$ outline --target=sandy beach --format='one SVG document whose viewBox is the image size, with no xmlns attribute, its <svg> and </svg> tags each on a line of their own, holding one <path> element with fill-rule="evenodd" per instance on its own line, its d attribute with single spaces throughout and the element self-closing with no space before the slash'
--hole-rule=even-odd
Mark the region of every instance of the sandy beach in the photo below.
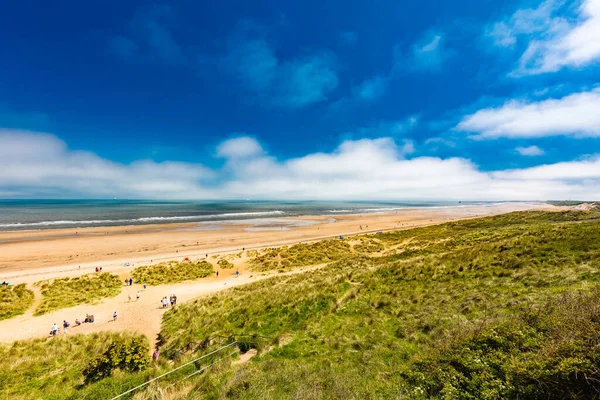
<svg viewBox="0 0 600 400">
<path fill-rule="evenodd" d="M 0 279 L 11 279 L 16 282 L 21 282 L 23 277 L 66 270 L 87 270 L 96 266 L 112 267 L 151 262 L 220 253 L 287 244 L 338 236 L 407 228 L 521 210 L 552 207 L 542 203 L 504 203 L 494 206 L 463 206 L 421 209 L 404 209 L 386 213 L 340 215 L 200 223 L 85 228 L 75 229 L 53 229 L 29 231 L 0 232 Z"/>
<path fill-rule="evenodd" d="M 495 206 L 478 206 L 420 209 L 371 214 L 324 216 L 204 223 L 97 228 L 7 232 L 0 233 L 0 280 L 28 284 L 35 292 L 35 303 L 25 314 L 0 322 L 0 342 L 46 336 L 51 325 L 64 319 L 73 320 L 89 313 L 95 315 L 98 322 L 71 329 L 75 332 L 118 331 L 134 331 L 147 335 L 153 343 L 159 330 L 164 310 L 159 307 L 159 299 L 174 292 L 182 303 L 202 295 L 267 278 L 274 274 L 257 274 L 247 269 L 245 257 L 234 260 L 235 270 L 223 270 L 219 277 L 212 277 L 177 284 L 149 287 L 144 291 L 140 284 L 125 288 L 117 297 L 106 299 L 94 305 L 81 305 L 34 317 L 33 312 L 41 298 L 39 290 L 31 284 L 42 280 L 87 274 L 102 266 L 104 271 L 118 274 L 121 279 L 131 276 L 131 271 L 137 266 L 153 264 L 166 260 L 189 258 L 195 259 L 218 254 L 222 255 L 247 249 L 270 247 L 335 237 L 437 224 L 450 221 L 523 210 L 555 208 L 541 203 L 506 203 Z M 128 302 L 128 295 L 142 289 L 141 301 Z M 120 314 L 118 322 L 110 321 L 114 310 Z M 307 269 L 299 269 L 289 273 L 297 273 Z M 240 271 L 240 277 L 234 276 L 236 270 Z"/>
</svg>

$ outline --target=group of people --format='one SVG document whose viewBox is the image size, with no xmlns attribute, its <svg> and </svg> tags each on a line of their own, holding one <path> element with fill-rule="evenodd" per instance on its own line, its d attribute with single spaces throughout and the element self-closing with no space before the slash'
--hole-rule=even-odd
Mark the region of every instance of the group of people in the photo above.
<svg viewBox="0 0 600 400">
<path fill-rule="evenodd" d="M 170 303 L 172 307 L 176 305 L 177 299 L 176 295 L 172 295 L 167 298 L 166 295 L 161 301 L 162 308 L 168 308 Z"/>
<path fill-rule="evenodd" d="M 50 334 L 51 336 L 55 336 L 61 333 L 59 326 L 55 323 L 54 323 L 51 328 Z M 63 320 L 62 327 L 63 327 L 63 331 L 62 332 L 66 334 L 67 333 L 70 326 L 70 324 L 67 320 Z M 93 323 L 94 321 L 94 316 L 92 315 L 86 314 L 85 318 L 84 323 Z M 79 319 L 75 319 L 75 326 L 80 326 L 82 323 Z"/>
<path fill-rule="evenodd" d="M 132 286 L 133 282 L 133 279 L 130 277 L 129 279 L 125 279 L 125 286 Z"/>
<path fill-rule="evenodd" d="M 102 267 L 96 267 L 95 270 L 97 272 L 102 272 Z"/>
</svg>

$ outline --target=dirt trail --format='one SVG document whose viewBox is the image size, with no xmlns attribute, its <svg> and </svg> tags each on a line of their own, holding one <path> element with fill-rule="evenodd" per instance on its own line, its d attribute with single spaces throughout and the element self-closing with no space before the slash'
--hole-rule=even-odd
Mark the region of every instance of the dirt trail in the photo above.
<svg viewBox="0 0 600 400">
<path fill-rule="evenodd" d="M 160 301 L 163 297 L 175 294 L 178 299 L 178 304 L 194 299 L 200 296 L 221 291 L 233 287 L 247 284 L 275 276 L 280 276 L 300 273 L 322 267 L 323 265 L 313 267 L 301 268 L 285 273 L 253 274 L 247 271 L 242 271 L 239 277 L 235 276 L 235 270 L 221 270 L 219 279 L 215 277 L 175 284 L 155 286 L 149 286 L 144 290 L 142 285 L 124 286 L 122 292 L 116 297 L 107 299 L 96 305 L 82 305 L 54 311 L 40 316 L 32 316 L 35 308 L 39 302 L 40 293 L 36 293 L 36 303 L 23 315 L 0 321 L 0 342 L 9 342 L 26 339 L 47 337 L 54 322 L 61 328 L 63 320 L 68 320 L 71 324 L 67 334 L 100 332 L 101 331 L 127 331 L 140 333 L 146 335 L 149 339 L 151 344 L 155 343 L 161 328 L 162 316 L 167 309 L 161 308 Z M 86 314 L 94 314 L 95 322 L 75 326 L 75 319 L 84 320 Z M 114 310 L 119 314 L 116 321 L 111 320 Z M 141 298 L 136 302 L 136 293 L 139 289 Z M 130 303 L 127 298 L 131 293 L 133 299 Z"/>
</svg>

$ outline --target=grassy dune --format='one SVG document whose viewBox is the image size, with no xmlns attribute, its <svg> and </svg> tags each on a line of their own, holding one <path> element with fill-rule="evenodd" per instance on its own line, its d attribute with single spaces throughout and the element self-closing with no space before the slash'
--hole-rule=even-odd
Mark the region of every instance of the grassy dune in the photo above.
<svg viewBox="0 0 600 400">
<path fill-rule="evenodd" d="M 347 242 L 335 239 L 331 239 L 308 244 L 299 244 L 272 249 L 267 250 L 260 252 L 254 257 L 249 260 L 254 270 L 258 271 L 281 270 L 288 270 L 292 268 L 320 264 L 329 262 L 339 260 L 350 255 L 351 247 Z"/>
<path fill-rule="evenodd" d="M 156 285 L 181 282 L 188 280 L 192 280 L 202 278 L 210 275 L 214 273 L 212 264 L 204 260 L 188 261 L 180 262 L 174 261 L 161 263 L 156 265 L 139 267 L 135 268 L 132 274 L 133 280 L 137 283 L 145 283 L 149 285 Z"/>
<path fill-rule="evenodd" d="M 94 274 L 84 275 L 80 277 L 56 279 L 51 281 L 44 281 L 36 282 L 35 285 L 40 287 L 42 295 L 42 301 L 36 310 L 35 315 L 40 315 L 55 310 L 75 306 L 81 304 L 91 304 L 107 297 L 114 297 L 120 293 L 122 284 L 118 276 L 108 273 L 102 273 L 100 274 Z"/>
<path fill-rule="evenodd" d="M 330 263 L 321 269 L 294 275 L 275 277 L 182 304 L 165 314 L 161 333 L 162 363 L 158 369 L 176 365 L 211 350 L 209 337 L 248 333 L 267 336 L 258 357 L 236 367 L 227 362 L 169 388 L 176 380 L 170 379 L 137 394 L 136 398 L 185 399 L 391 399 L 498 399 L 597 398 L 600 394 L 600 214 L 591 212 L 524 212 L 370 236 L 363 240 L 327 241 L 257 254 L 253 267 L 265 270 L 282 268 L 282 259 L 291 262 L 286 266 Z M 82 398 L 103 389 L 101 398 L 109 398 L 159 370 L 133 373 L 120 372 L 95 384 L 80 386 Z M 8 371 L 0 381 L 1 388 L 16 387 L 26 392 L 28 378 L 8 367 L 24 361 L 20 351 L 0 355 Z M 71 383 L 76 381 L 63 348 L 56 351 L 54 372 Z M 50 384 L 29 392 L 48 399 L 44 391 L 60 391 Z M 90 344 L 82 339 L 68 351 L 78 352 Z M 32 341 L 19 344 L 26 347 L 37 345 Z"/>
<path fill-rule="evenodd" d="M 26 287 L 26 284 L 20 284 L 15 286 L 0 286 L 0 320 L 6 319 L 18 315 L 22 314 L 33 304 L 34 296 L 33 292 Z"/>
<path fill-rule="evenodd" d="M 6 399 L 42 399 L 47 400 L 80 399 L 95 399 L 110 398 L 124 386 L 143 382 L 151 371 L 125 376 L 118 374 L 95 385 L 84 385 L 83 372 L 93 358 L 99 356 L 109 348 L 111 344 L 133 338 L 147 342 L 146 338 L 140 335 L 107 333 L 84 335 L 72 334 L 52 338 L 20 341 L 7 345 L 0 345 L 0 397 Z"/>
<path fill-rule="evenodd" d="M 278 277 L 197 300 L 166 313 L 161 335 L 166 349 L 179 348 L 215 334 L 256 333 L 274 337 L 272 350 L 236 370 L 227 370 L 199 379 L 193 393 L 214 398 L 395 398 L 401 395 L 410 398 L 549 398 L 588 398 L 600 388 L 596 367 L 600 352 L 596 345 L 600 340 L 600 320 L 591 300 L 571 301 L 561 308 L 555 306 L 567 293 L 580 290 L 591 293 L 581 299 L 597 298 L 600 278 L 600 225 L 597 213 L 521 213 L 378 235 L 378 239 L 389 248 L 401 243 L 389 256 L 372 258 L 355 255 L 317 271 L 288 277 Z M 574 332 L 574 342 L 565 338 L 574 322 L 569 316 L 573 306 L 580 303 L 589 304 L 580 316 L 581 329 Z M 515 354 L 522 355 L 515 363 L 510 356 Z"/>
</svg>

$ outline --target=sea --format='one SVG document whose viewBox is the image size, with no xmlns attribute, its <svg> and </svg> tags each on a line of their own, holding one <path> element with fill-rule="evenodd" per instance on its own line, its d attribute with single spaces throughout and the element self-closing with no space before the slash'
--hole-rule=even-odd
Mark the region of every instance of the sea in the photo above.
<svg viewBox="0 0 600 400">
<path fill-rule="evenodd" d="M 118 200 L 0 200 L 0 231 L 31 230 L 66 228 L 157 224 L 257 219 L 262 218 L 277 218 L 312 215 L 325 215 L 332 216 L 344 214 L 361 214 L 396 211 L 405 209 L 451 207 L 475 205 L 487 205 L 492 206 L 499 203 L 465 202 L 319 202 L 313 201 L 291 202 L 267 201 L 167 201 L 133 200 Z"/>
</svg>

